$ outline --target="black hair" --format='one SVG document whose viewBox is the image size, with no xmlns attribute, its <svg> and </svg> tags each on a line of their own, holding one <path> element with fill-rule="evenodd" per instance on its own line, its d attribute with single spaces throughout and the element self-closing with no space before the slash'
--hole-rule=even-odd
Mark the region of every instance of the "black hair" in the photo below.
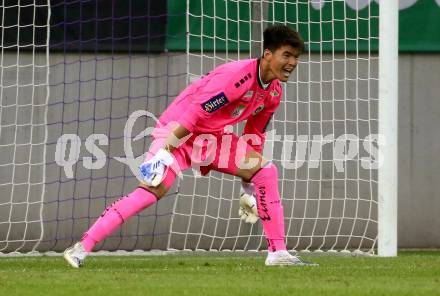
<svg viewBox="0 0 440 296">
<path fill-rule="evenodd" d="M 263 43 L 264 49 L 268 49 L 273 52 L 279 48 L 285 45 L 289 45 L 299 50 L 299 53 L 302 53 L 304 49 L 304 42 L 302 38 L 298 32 L 291 28 L 287 26 L 283 25 L 275 25 L 265 29 L 263 35 L 264 39 Z"/>
</svg>

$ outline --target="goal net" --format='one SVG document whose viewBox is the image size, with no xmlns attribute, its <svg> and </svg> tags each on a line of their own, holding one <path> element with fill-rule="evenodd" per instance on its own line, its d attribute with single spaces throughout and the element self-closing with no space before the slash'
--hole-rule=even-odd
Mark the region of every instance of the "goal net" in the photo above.
<svg viewBox="0 0 440 296">
<path fill-rule="evenodd" d="M 1 27 L 2 45 L 0 77 L 1 86 L 0 167 L 0 253 L 61 251 L 79 239 L 109 204 L 135 188 L 137 167 L 151 142 L 149 135 L 156 119 L 186 85 L 220 64 L 233 60 L 259 57 L 262 52 L 262 31 L 268 26 L 279 22 L 299 30 L 305 41 L 306 49 L 291 80 L 283 85 L 284 93 L 282 103 L 268 129 L 264 155 L 279 167 L 279 185 L 284 210 L 288 249 L 300 251 L 351 251 L 371 253 L 376 249 L 378 220 L 378 4 L 368 1 L 328 0 L 294 1 L 202 0 L 180 1 L 110 1 L 109 5 L 96 1 L 21 1 L 3 1 Z M 267 247 L 260 223 L 249 225 L 238 218 L 240 179 L 214 172 L 204 177 L 189 169 L 160 202 L 134 217 L 98 246 L 95 250 L 263 250 Z M 241 134 L 242 125 L 233 129 Z"/>
<path fill-rule="evenodd" d="M 300 32 L 305 40 L 306 49 L 301 58 L 293 79 L 284 85 L 284 98 L 268 130 L 268 138 L 264 151 L 266 157 L 273 160 L 280 170 L 279 186 L 284 208 L 288 249 L 296 250 L 347 251 L 373 252 L 377 236 L 377 186 L 378 80 L 378 61 L 377 57 L 378 31 L 378 7 L 374 4 L 360 6 L 357 1 L 313 1 L 216 1 L 190 1 L 188 12 L 188 42 L 187 69 L 189 80 L 197 78 L 222 63 L 238 59 L 255 58 L 262 54 L 262 31 L 268 26 L 276 23 L 287 24 Z M 170 245 L 180 249 L 264 249 L 266 245 L 260 224 L 250 225 L 240 222 L 237 216 L 239 180 L 215 172 L 208 177 L 193 178 L 190 174 L 181 181 L 171 227 Z M 236 133 L 241 133 L 241 128 L 235 128 Z"/>
</svg>

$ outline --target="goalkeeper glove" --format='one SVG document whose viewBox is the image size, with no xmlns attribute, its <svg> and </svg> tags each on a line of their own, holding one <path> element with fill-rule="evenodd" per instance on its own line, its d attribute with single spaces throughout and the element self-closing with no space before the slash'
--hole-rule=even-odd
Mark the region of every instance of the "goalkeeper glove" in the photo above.
<svg viewBox="0 0 440 296">
<path fill-rule="evenodd" d="M 173 156 L 167 151 L 161 148 L 151 159 L 143 163 L 139 166 L 140 174 L 141 181 L 149 186 L 156 187 L 162 182 L 166 175 L 166 170 L 173 162 Z"/>
<path fill-rule="evenodd" d="M 254 224 L 259 218 L 257 208 L 254 186 L 250 183 L 242 182 L 240 193 L 240 202 L 239 215 L 241 219 L 248 223 Z"/>
</svg>

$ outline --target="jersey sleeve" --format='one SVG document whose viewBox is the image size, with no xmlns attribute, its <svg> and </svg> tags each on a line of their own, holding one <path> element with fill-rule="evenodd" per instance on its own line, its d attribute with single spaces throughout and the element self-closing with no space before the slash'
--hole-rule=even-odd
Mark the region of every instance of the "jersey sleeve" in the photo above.
<svg viewBox="0 0 440 296">
<path fill-rule="evenodd" d="M 243 135 L 249 135 L 247 138 L 247 143 L 252 146 L 254 150 L 261 154 L 262 152 L 265 141 L 265 133 L 268 126 L 274 114 L 280 103 L 281 99 L 281 89 L 280 87 L 279 96 L 273 99 L 273 101 L 260 112 L 248 118 L 243 131 Z"/>
<path fill-rule="evenodd" d="M 202 79 L 191 86 L 191 92 L 187 94 L 189 100 L 187 105 L 181 110 L 182 114 L 179 118 L 178 122 L 191 132 L 195 129 L 198 120 L 203 119 L 208 120 L 220 109 L 225 107 L 234 101 L 242 97 L 245 92 L 251 87 L 251 79 L 240 78 L 243 82 L 240 87 L 236 87 L 237 76 L 244 75 L 238 71 L 238 74 L 231 75 L 230 71 L 220 73 L 214 73 Z"/>
</svg>

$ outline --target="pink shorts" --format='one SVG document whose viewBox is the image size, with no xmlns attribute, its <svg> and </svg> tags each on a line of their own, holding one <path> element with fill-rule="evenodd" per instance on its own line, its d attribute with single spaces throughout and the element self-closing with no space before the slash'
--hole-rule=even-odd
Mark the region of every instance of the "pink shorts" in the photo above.
<svg viewBox="0 0 440 296">
<path fill-rule="evenodd" d="M 242 167 L 242 162 L 245 156 L 250 151 L 255 149 L 247 143 L 245 138 L 242 138 L 231 132 L 217 132 L 219 133 L 195 134 L 191 135 L 172 152 L 175 159 L 163 182 L 168 188 L 172 185 L 177 174 L 189 168 L 194 168 L 199 170 L 202 175 L 206 175 L 212 170 L 235 175 L 239 166 Z M 163 147 L 174 126 L 168 125 L 164 127 L 156 127 L 152 134 L 153 140 L 145 160 L 149 160 L 159 149 Z"/>
</svg>

